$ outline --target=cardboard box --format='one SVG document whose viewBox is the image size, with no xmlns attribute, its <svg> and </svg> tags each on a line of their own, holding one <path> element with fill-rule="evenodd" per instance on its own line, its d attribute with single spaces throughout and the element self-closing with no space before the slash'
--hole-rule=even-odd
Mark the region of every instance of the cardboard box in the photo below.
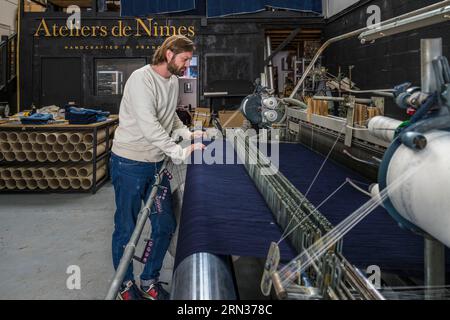
<svg viewBox="0 0 450 320">
<path fill-rule="evenodd" d="M 208 127 L 209 127 L 211 118 L 210 109 L 208 108 L 203 108 L 199 107 L 195 109 L 193 118 L 192 123 L 195 127 L 198 127 L 199 122 L 203 128 Z"/>
<path fill-rule="evenodd" d="M 243 123 L 245 119 L 244 115 L 238 110 L 239 111 L 219 111 L 219 120 L 222 127 L 223 128 L 237 128 L 242 127 Z"/>
</svg>

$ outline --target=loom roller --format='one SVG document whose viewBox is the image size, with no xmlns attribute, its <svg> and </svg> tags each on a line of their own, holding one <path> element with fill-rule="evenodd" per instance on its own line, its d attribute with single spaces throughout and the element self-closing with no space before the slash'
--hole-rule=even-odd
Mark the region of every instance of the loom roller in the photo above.
<svg viewBox="0 0 450 320">
<path fill-rule="evenodd" d="M 397 105 L 401 108 L 407 110 L 412 117 L 408 122 L 402 122 L 386 117 L 376 117 L 370 120 L 368 127 L 370 132 L 375 136 L 391 143 L 385 154 L 381 164 L 378 176 L 378 184 L 371 187 L 371 192 L 374 197 L 378 197 L 380 191 L 386 188 L 408 170 L 419 168 L 409 180 L 396 190 L 388 192 L 388 198 L 384 201 L 383 205 L 400 226 L 413 232 L 427 236 L 432 236 L 450 248 L 450 216 L 448 212 L 450 205 L 450 198 L 447 193 L 450 188 L 450 115 L 450 67 L 446 58 L 439 55 L 429 61 L 432 67 L 430 75 L 423 82 L 424 89 L 413 87 L 409 82 L 396 87 L 394 91 Z"/>
</svg>

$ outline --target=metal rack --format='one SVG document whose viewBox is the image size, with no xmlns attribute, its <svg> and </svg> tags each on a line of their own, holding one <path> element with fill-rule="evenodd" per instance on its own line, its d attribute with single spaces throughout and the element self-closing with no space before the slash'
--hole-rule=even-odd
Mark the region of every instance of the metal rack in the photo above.
<svg viewBox="0 0 450 320">
<path fill-rule="evenodd" d="M 117 116 L 113 116 L 104 122 L 86 125 L 70 125 L 66 124 L 38 125 L 4 124 L 0 126 L 0 132 L 17 132 L 21 133 L 25 132 L 48 133 L 54 133 L 58 132 L 63 133 L 78 133 L 85 134 L 89 133 L 93 135 L 92 148 L 92 160 L 86 161 L 85 160 L 75 161 L 70 160 L 65 162 L 58 160 L 53 162 L 47 161 L 17 161 L 19 160 L 10 161 L 4 160 L 0 161 L 0 169 L 18 165 L 33 165 L 30 167 L 35 168 L 51 164 L 56 166 L 69 168 L 84 164 L 92 164 L 92 182 L 89 189 L 75 189 L 71 188 L 65 189 L 60 187 L 55 189 L 45 188 L 47 189 L 9 189 L 5 188 L 0 190 L 0 192 L 62 192 L 66 193 L 75 192 L 90 192 L 94 195 L 100 187 L 109 179 L 109 172 L 108 161 L 111 151 L 111 144 L 115 126 L 117 125 L 119 120 Z M 99 155 L 97 154 L 99 143 L 103 143 L 103 141 L 98 141 L 98 133 L 105 129 L 105 143 L 106 147 L 104 152 Z M 101 168 L 97 168 L 97 164 L 104 159 L 106 159 L 105 166 L 105 175 L 99 180 L 97 180 L 97 171 Z M 4 179 L 0 177 L 0 180 Z"/>
</svg>

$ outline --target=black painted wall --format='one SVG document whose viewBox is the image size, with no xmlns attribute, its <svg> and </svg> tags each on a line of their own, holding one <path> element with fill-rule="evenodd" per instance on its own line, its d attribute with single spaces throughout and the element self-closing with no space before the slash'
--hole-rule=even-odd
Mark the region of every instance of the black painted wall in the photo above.
<svg viewBox="0 0 450 320">
<path fill-rule="evenodd" d="M 21 110 L 29 109 L 32 103 L 41 107 L 43 59 L 52 58 L 60 58 L 63 65 L 65 58 L 79 58 L 82 71 L 81 85 L 82 91 L 80 101 L 76 101 L 80 106 L 107 110 L 117 114 L 122 96 L 98 96 L 95 92 L 95 58 L 146 58 L 149 64 L 155 48 L 163 42 L 164 37 L 45 37 L 33 36 L 44 16 L 48 25 L 56 24 L 63 25 L 68 16 L 63 13 L 54 13 L 24 14 L 21 24 L 22 28 L 20 62 L 21 86 Z M 199 56 L 199 106 L 205 106 L 209 103 L 202 95 L 211 81 L 220 79 L 222 75 L 227 79 L 245 79 L 253 82 L 263 71 L 265 28 L 292 28 L 302 25 L 315 28 L 323 26 L 323 19 L 314 14 L 304 13 L 283 13 L 287 17 L 266 18 L 271 12 L 250 15 L 246 17 L 215 19 L 206 19 L 200 16 L 159 16 L 154 18 L 160 25 L 195 26 L 195 34 L 193 38 L 197 49 L 195 54 Z M 82 17 L 82 26 L 105 25 L 109 29 L 118 23 L 119 18 L 116 13 L 98 15 L 86 13 Z M 94 48 L 81 50 L 66 50 L 65 46 L 94 46 Z M 95 46 L 119 46 L 117 50 L 96 49 Z M 220 57 L 237 60 L 229 64 L 220 64 Z M 123 24 L 132 26 L 136 24 L 135 20 L 122 18 Z M 71 84 L 63 82 L 53 90 L 58 90 Z M 137 49 L 137 45 L 150 45 L 149 49 Z"/>
<path fill-rule="evenodd" d="M 390 88 L 401 83 L 409 81 L 418 86 L 421 86 L 420 71 L 420 38 L 443 38 L 443 54 L 450 58 L 450 22 L 407 32 L 378 40 L 372 44 L 362 45 L 357 38 L 341 41 L 330 46 L 324 53 L 325 64 L 333 74 L 337 74 L 339 65 L 344 73 L 348 73 L 348 67 L 354 65 L 355 67 L 352 72 L 352 77 L 357 86 L 362 89 L 373 89 Z M 367 1 L 363 0 L 336 16 L 329 19 L 325 28 L 325 38 L 329 38 L 365 27 L 369 16 L 366 12 L 369 5 L 378 5 L 381 9 L 381 21 L 386 20 L 437 2 L 436 0 L 373 0 Z M 387 97 L 386 115 L 401 119 L 405 119 L 405 114 Z"/>
</svg>

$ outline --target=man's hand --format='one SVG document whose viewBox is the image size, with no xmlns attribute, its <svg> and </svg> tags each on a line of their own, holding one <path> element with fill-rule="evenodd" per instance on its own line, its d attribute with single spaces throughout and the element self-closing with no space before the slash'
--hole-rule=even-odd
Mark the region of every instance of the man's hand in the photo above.
<svg viewBox="0 0 450 320">
<path fill-rule="evenodd" d="M 207 133 L 203 131 L 199 130 L 197 130 L 193 132 L 191 136 L 191 139 L 197 139 L 201 138 L 203 139 L 207 139 Z"/>
<path fill-rule="evenodd" d="M 204 144 L 200 143 L 194 143 L 196 144 L 192 144 L 190 145 L 191 151 L 191 153 L 196 150 L 203 150 L 207 147 Z"/>
<path fill-rule="evenodd" d="M 190 154 L 196 150 L 202 150 L 206 148 L 206 147 L 204 144 L 200 143 L 194 143 L 196 144 L 191 144 L 191 145 L 183 149 L 183 158 L 185 159 L 190 156 Z"/>
</svg>

